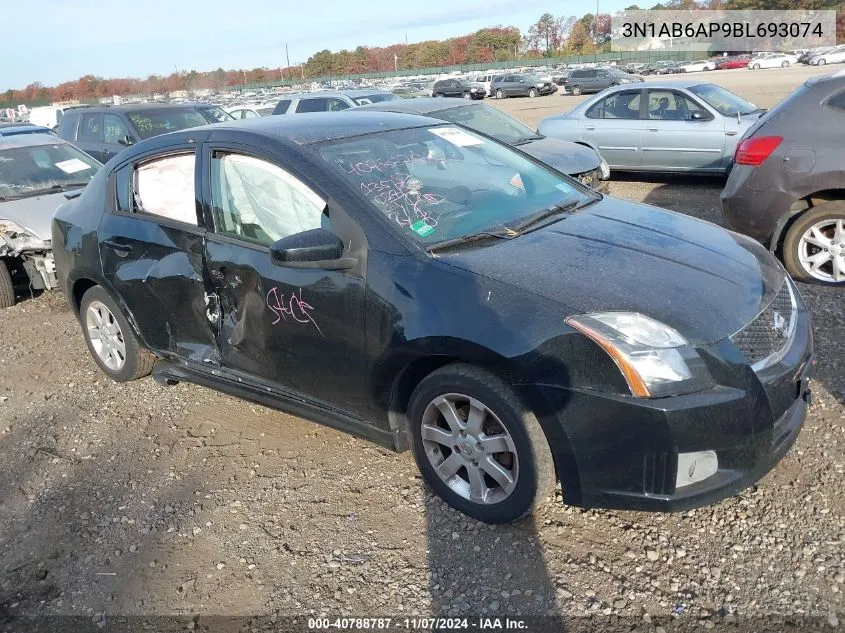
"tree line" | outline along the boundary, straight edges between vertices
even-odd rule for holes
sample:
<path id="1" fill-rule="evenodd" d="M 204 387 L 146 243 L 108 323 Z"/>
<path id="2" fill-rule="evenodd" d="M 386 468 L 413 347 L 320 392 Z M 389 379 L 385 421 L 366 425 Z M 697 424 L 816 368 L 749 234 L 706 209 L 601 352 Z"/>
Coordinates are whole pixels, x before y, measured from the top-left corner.
<path id="1" fill-rule="evenodd" d="M 0 94 L 0 106 L 41 102 L 61 102 L 109 97 L 113 95 L 153 94 L 202 89 L 220 90 L 244 85 L 283 81 L 301 81 L 315 78 L 482 63 L 502 62 L 602 52 L 610 49 L 610 15 L 589 13 L 579 18 L 545 13 L 523 33 L 516 26 L 492 26 L 461 37 L 379 47 L 359 46 L 353 50 L 318 51 L 301 66 L 228 70 L 174 72 L 167 76 L 151 75 L 146 78 L 105 78 L 88 75 L 49 88 L 36 81 L 21 89 L 12 89 Z M 650 9 L 837 9 L 837 41 L 845 41 L 845 3 L 840 0 L 665 0 Z M 632 5 L 625 9 L 636 10 L 640 6 Z"/>

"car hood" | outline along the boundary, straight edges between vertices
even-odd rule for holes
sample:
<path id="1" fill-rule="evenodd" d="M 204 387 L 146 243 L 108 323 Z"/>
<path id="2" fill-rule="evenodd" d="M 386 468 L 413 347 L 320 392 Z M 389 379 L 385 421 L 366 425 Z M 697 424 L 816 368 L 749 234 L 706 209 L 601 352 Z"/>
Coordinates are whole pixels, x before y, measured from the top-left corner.
<path id="1" fill-rule="evenodd" d="M 704 345 L 720 341 L 744 327 L 767 306 L 784 282 L 784 270 L 765 248 L 748 238 L 681 214 L 607 197 L 582 211 L 562 216 L 559 221 L 510 240 L 486 241 L 476 246 L 439 253 L 442 262 L 533 293 L 561 304 L 561 318 L 574 314 L 604 311 L 634 311 L 650 316 L 678 330 L 691 344 Z"/>
<path id="2" fill-rule="evenodd" d="M 47 241 L 51 240 L 51 223 L 54 214 L 59 205 L 67 201 L 63 192 L 57 192 L 33 197 L 0 202 L 0 220 L 5 219 L 14 222 L 42 240 Z"/>
<path id="3" fill-rule="evenodd" d="M 549 165 L 559 171 L 569 175 L 576 175 L 597 169 L 601 163 L 601 159 L 597 152 L 591 148 L 571 142 L 546 137 L 519 145 L 519 149 L 540 161 Z"/>

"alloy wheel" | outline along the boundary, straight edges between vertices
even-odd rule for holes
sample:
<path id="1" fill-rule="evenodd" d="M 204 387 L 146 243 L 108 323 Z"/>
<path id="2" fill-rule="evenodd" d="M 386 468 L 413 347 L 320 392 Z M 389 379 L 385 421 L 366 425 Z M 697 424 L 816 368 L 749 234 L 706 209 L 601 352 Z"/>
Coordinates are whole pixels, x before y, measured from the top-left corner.
<path id="1" fill-rule="evenodd" d="M 504 96 L 504 94 L 502 90 L 497 90 L 495 94 L 495 97 L 498 99 L 502 99 Z"/>
<path id="2" fill-rule="evenodd" d="M 474 503 L 488 505 L 502 502 L 514 492 L 519 476 L 519 464 L 514 442 L 509 432 L 497 415 L 479 400 L 462 394 L 448 393 L 437 397 L 429 403 L 423 414 L 421 424 L 421 435 L 424 452 L 435 473 L 454 493 Z"/>
<path id="3" fill-rule="evenodd" d="M 105 366 L 114 371 L 121 370 L 126 361 L 126 348 L 122 331 L 113 314 L 106 305 L 98 301 L 94 301 L 89 304 L 86 314 L 86 326 L 88 338 L 94 351 Z"/>
<path id="4" fill-rule="evenodd" d="M 831 283 L 838 283 L 845 282 L 845 218 L 823 220 L 813 225 L 801 236 L 798 247 L 798 258 L 801 265 L 807 274 L 819 280 Z"/>

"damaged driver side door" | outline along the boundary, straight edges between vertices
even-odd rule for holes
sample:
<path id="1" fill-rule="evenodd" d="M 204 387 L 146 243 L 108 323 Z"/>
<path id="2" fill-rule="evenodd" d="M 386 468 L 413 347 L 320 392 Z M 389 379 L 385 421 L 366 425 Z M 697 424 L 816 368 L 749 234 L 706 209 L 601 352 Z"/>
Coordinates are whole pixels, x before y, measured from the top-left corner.
<path id="1" fill-rule="evenodd" d="M 211 303 L 213 292 L 205 263 L 205 229 L 197 212 L 198 186 L 195 145 L 187 145 L 180 149 L 170 149 L 164 154 L 147 155 L 119 167 L 112 175 L 115 195 L 110 203 L 111 211 L 104 214 L 98 231 L 100 256 L 104 276 L 116 295 L 122 299 L 146 344 L 160 354 L 213 367 L 219 367 L 215 305 Z"/>

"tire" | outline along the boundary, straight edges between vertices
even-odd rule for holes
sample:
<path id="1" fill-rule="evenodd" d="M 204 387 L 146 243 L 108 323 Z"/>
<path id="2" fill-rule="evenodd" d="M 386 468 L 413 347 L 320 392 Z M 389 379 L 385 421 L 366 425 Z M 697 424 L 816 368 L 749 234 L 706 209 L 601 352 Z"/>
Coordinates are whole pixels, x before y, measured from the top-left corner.
<path id="1" fill-rule="evenodd" d="M 497 89 L 495 93 L 495 98 L 497 99 L 501 99 L 505 98 L 505 94 L 501 89 Z"/>
<path id="2" fill-rule="evenodd" d="M 8 308 L 14 306 L 16 301 L 16 297 L 10 271 L 5 260 L 0 259 L 0 309 Z"/>
<path id="3" fill-rule="evenodd" d="M 465 364 L 450 364 L 435 371 L 422 380 L 412 395 L 408 407 L 409 435 L 414 456 L 423 478 L 436 494 L 451 506 L 480 521 L 487 523 L 502 523 L 515 521 L 527 515 L 554 491 L 556 477 L 552 454 L 545 436 L 536 418 L 504 381 L 482 369 Z M 476 437 L 487 443 L 491 438 L 496 438 L 498 447 L 505 450 L 494 453 L 482 449 Z M 469 412 L 472 408 L 479 423 L 479 432 L 459 434 L 469 430 Z M 446 424 L 442 406 L 456 414 L 452 424 Z M 448 478 L 444 480 L 436 469 L 445 467 Z M 494 472 L 505 485 L 499 484 L 488 472 Z M 479 500 L 470 500 L 473 495 Z"/>
<path id="4" fill-rule="evenodd" d="M 845 200 L 822 203 L 800 216 L 791 225 L 783 242 L 783 258 L 785 266 L 793 278 L 805 282 L 841 287 L 845 285 Z M 814 274 L 801 260 L 807 257 L 820 256 L 823 260 Z M 839 266 L 841 281 L 836 281 L 833 274 L 836 270 L 833 265 Z M 839 240 L 834 240 L 837 221 L 840 223 Z M 805 233 L 820 245 L 804 241 Z M 814 226 L 821 239 L 817 238 L 810 231 Z M 827 260 L 823 257 L 826 252 Z"/>
<path id="5" fill-rule="evenodd" d="M 472 99 L 472 95 L 468 92 L 463 94 L 463 98 L 467 100 L 471 100 Z"/>
<path id="6" fill-rule="evenodd" d="M 821 58 L 818 60 L 816 65 L 821 66 L 822 66 L 826 64 L 826 60 L 823 58 Z"/>
<path id="7" fill-rule="evenodd" d="M 80 306 L 80 320 L 88 349 L 93 359 L 104 373 L 117 382 L 125 382 L 137 379 L 150 374 L 156 357 L 141 346 L 122 311 L 108 293 L 100 286 L 94 286 L 84 293 Z M 105 336 L 111 339 L 119 338 L 123 345 L 122 362 L 109 366 L 97 350 L 97 344 L 103 346 L 102 339 L 92 340 L 92 333 L 89 328 L 95 323 L 89 320 L 90 311 L 98 313 L 103 323 L 111 328 L 113 336 Z M 113 353 L 112 358 L 119 361 L 121 355 L 119 350 L 112 344 Z M 116 325 L 117 331 L 113 333 Z"/>
<path id="8" fill-rule="evenodd" d="M 580 86 L 578 85 L 573 85 L 571 91 L 572 95 L 577 96 L 581 95 L 582 91 Z"/>
<path id="9" fill-rule="evenodd" d="M 755 63 L 751 67 L 752 70 L 758 70 L 760 69 L 760 65 Z"/>
<path id="10" fill-rule="evenodd" d="M 538 95 L 537 89 L 532 88 L 528 90 L 528 97 L 531 98 L 536 98 Z"/>
<path id="11" fill-rule="evenodd" d="M 436 98 L 444 98 L 444 94 L 442 93 L 435 93 L 434 96 Z"/>
<path id="12" fill-rule="evenodd" d="M 786 68 L 790 66 L 790 65 L 789 61 L 783 61 L 781 65 L 782 68 Z"/>

